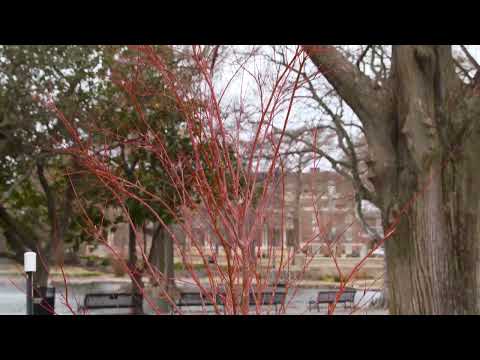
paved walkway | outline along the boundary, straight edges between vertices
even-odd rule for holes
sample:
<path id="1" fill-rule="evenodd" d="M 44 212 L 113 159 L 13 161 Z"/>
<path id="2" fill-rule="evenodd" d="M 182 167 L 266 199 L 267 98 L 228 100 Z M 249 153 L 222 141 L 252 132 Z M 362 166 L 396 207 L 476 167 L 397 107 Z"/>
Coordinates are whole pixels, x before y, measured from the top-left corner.
<path id="1" fill-rule="evenodd" d="M 81 304 L 86 293 L 97 292 L 121 292 L 130 287 L 130 283 L 129 279 L 112 279 L 113 281 L 92 281 L 92 279 L 77 279 L 69 282 L 68 298 L 76 310 L 78 304 Z M 23 291 L 25 284 L 25 280 L 19 276 L 14 279 L 10 277 L 0 277 L 0 314 L 25 314 L 25 296 Z M 327 305 L 322 305 L 319 313 L 314 309 L 308 312 L 308 302 L 316 296 L 317 289 L 305 288 L 299 288 L 296 292 L 294 297 L 287 308 L 287 315 L 327 315 Z M 64 299 L 61 297 L 66 294 L 63 286 L 63 281 L 53 284 L 57 288 L 56 305 L 56 311 L 60 314 L 68 315 L 70 312 L 64 304 Z M 356 311 L 353 315 L 386 315 L 387 311 L 374 309 Z M 350 309 L 344 309 L 343 305 L 339 303 L 334 315 L 348 315 L 352 313 Z M 205 314 L 199 307 L 193 308 L 184 308 L 184 314 Z M 362 305 L 369 301 L 364 299 L 363 292 L 359 291 L 355 299 L 355 304 Z M 368 292 L 367 297 L 375 296 L 376 292 Z M 251 315 L 255 314 L 255 309 L 252 307 Z M 112 314 L 108 311 L 99 313 Z M 10 282 L 12 279 L 15 285 Z M 108 278 L 103 278 L 103 280 L 108 280 Z M 290 295 L 294 295 L 292 291 Z M 214 314 L 210 312 L 206 314 Z"/>

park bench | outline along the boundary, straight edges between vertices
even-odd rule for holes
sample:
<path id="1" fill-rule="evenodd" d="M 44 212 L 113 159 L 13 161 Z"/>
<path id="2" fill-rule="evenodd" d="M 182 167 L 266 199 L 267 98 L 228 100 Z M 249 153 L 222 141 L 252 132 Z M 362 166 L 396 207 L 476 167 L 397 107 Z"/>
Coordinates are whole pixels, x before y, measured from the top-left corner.
<path id="1" fill-rule="evenodd" d="M 178 307 L 187 306 L 214 306 L 213 302 L 211 301 L 211 297 L 201 293 L 199 290 L 188 290 L 186 291 L 182 291 L 176 304 Z M 220 304 L 218 297 L 217 298 L 216 304 Z"/>
<path id="2" fill-rule="evenodd" d="M 179 297 L 175 304 L 178 308 L 188 306 L 188 307 L 195 306 L 199 306 L 203 307 L 208 306 L 214 306 L 214 304 L 211 300 L 211 296 L 204 295 L 199 289 L 190 289 L 188 290 L 182 290 L 179 295 Z M 216 305 L 223 305 L 223 302 L 221 301 L 220 294 L 217 294 L 216 299 Z M 173 308 L 171 312 L 173 314 L 174 310 Z"/>
<path id="3" fill-rule="evenodd" d="M 286 292 L 282 289 L 278 289 L 278 288 L 274 290 L 272 289 L 265 289 L 260 293 L 256 293 L 250 292 L 249 298 L 249 302 L 251 306 L 256 306 L 257 302 L 260 305 L 273 305 L 277 312 L 277 307 L 285 302 Z"/>
<path id="4" fill-rule="evenodd" d="M 185 290 L 181 292 L 176 304 L 177 307 L 192 306 L 202 306 L 202 307 L 218 305 L 223 306 L 226 295 L 225 291 L 218 291 L 215 298 L 215 304 L 211 301 L 213 297 L 203 294 L 199 289 L 194 289 L 192 290 Z M 275 292 L 271 289 L 265 289 L 260 293 L 254 294 L 254 292 L 250 291 L 249 298 L 249 306 L 263 305 L 273 305 L 277 311 L 277 306 L 282 304 L 285 298 L 285 291 L 281 289 L 277 289 Z"/>
<path id="5" fill-rule="evenodd" d="M 316 307 L 318 312 L 320 309 L 320 304 L 324 304 L 343 303 L 345 308 L 349 302 L 352 307 L 353 305 L 356 292 L 356 289 L 352 288 L 345 288 L 337 301 L 337 295 L 339 291 L 338 289 L 325 289 L 318 291 L 316 299 L 309 301 L 309 305 L 308 307 L 310 312 L 312 307 Z"/>
<path id="6" fill-rule="evenodd" d="M 78 308 L 78 311 L 92 310 L 109 309 L 134 309 L 136 305 L 135 296 L 139 296 L 138 294 L 126 293 L 90 293 L 85 296 L 84 300 L 83 305 Z"/>

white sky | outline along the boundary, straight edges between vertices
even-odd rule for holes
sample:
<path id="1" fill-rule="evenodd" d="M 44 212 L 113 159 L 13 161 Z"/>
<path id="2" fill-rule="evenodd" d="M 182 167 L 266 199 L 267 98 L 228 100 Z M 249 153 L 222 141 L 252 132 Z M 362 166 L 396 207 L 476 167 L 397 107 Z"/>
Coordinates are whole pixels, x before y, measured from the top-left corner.
<path id="1" fill-rule="evenodd" d="M 226 86 L 228 81 L 233 77 L 222 101 L 222 105 L 225 110 L 230 109 L 233 104 L 238 104 L 242 103 L 246 108 L 251 107 L 255 107 L 259 108 L 260 104 L 258 88 L 253 77 L 260 76 L 266 85 L 271 84 L 275 77 L 276 67 L 264 57 L 260 56 L 251 57 L 246 63 L 243 58 L 234 55 L 232 49 L 241 52 L 248 52 L 254 48 L 263 53 L 272 54 L 271 46 L 246 46 L 231 46 L 230 50 L 226 47 L 229 52 L 227 57 L 219 68 L 214 79 L 218 95 L 222 92 Z M 289 121 L 289 129 L 297 128 L 303 126 L 309 122 L 318 123 L 322 116 L 319 111 L 308 108 L 303 102 L 294 104 Z M 466 45 L 467 48 L 476 59 L 480 62 L 480 45 Z M 351 110 L 345 104 L 345 108 L 344 118 L 352 121 L 358 124 L 358 120 Z M 321 76 L 315 84 L 323 91 L 327 91 L 330 87 Z M 275 125 L 283 124 L 285 112 L 280 112 L 276 118 Z M 321 168 L 326 169 L 330 168 L 329 162 L 325 160 L 320 163 Z M 347 45 L 348 50 L 359 51 L 359 45 Z M 459 46 L 454 44 L 454 54 L 463 54 Z M 314 72 L 313 65 L 308 62 L 307 72 Z M 244 64 L 244 69 L 242 70 L 239 64 Z M 295 45 L 289 47 L 293 52 Z M 335 152 L 335 146 L 330 149 Z M 295 74 L 291 75 L 292 81 Z M 328 117 L 323 116 L 323 118 L 328 119 Z M 248 133 L 243 135 L 248 137 Z"/>

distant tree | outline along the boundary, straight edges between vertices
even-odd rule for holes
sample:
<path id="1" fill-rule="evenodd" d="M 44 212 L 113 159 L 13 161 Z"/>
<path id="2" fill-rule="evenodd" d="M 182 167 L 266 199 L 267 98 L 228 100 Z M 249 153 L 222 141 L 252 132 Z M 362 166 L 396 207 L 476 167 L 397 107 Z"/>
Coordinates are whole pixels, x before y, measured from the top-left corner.
<path id="1" fill-rule="evenodd" d="M 174 105 L 174 100 L 165 95 L 165 86 L 158 74 L 136 62 L 135 52 L 122 46 L 111 53 L 109 61 L 115 88 L 103 99 L 99 99 L 97 125 L 90 133 L 90 138 L 102 151 L 102 143 L 108 143 L 108 152 L 103 153 L 106 163 L 114 167 L 116 176 L 132 183 L 142 183 L 143 191 L 133 189 L 131 195 L 124 200 L 125 210 L 120 217 L 129 224 L 128 265 L 132 278 L 132 287 L 138 301 L 136 313 L 142 313 L 141 305 L 143 282 L 142 278 L 147 265 L 154 266 L 157 271 L 166 277 L 166 281 L 161 285 L 167 288 L 174 286 L 174 261 L 173 244 L 165 228 L 159 224 L 156 216 L 160 217 L 165 224 L 172 225 L 175 219 L 165 206 L 175 208 L 179 202 L 178 193 L 172 188 L 168 174 L 154 151 L 142 147 L 146 136 L 161 137 L 166 153 L 179 161 L 188 157 L 191 152 L 191 145 L 186 137 L 182 134 L 185 124 L 184 120 Z M 181 75 L 185 82 L 193 76 L 188 74 L 188 68 L 181 68 L 179 64 L 180 60 L 169 46 L 159 46 L 155 48 L 168 60 L 170 69 L 175 72 L 182 70 Z M 150 223 L 155 225 L 148 231 L 152 236 L 151 248 L 142 250 L 147 257 L 137 254 L 137 247 L 141 242 L 141 233 Z M 137 201 L 135 197 L 142 198 L 145 190 L 162 198 L 164 202 L 160 204 L 154 200 L 146 201 L 147 207 Z"/>
<path id="2" fill-rule="evenodd" d="M 74 193 L 72 183 L 78 183 L 79 176 L 68 176 L 68 170 L 77 168 L 76 158 L 62 156 L 59 151 L 68 143 L 59 140 L 65 138 L 67 131 L 45 104 L 52 100 L 82 127 L 94 105 L 94 99 L 104 86 L 105 70 L 102 66 L 102 48 L 98 46 L 24 46 L 2 45 L 0 49 L 0 186 L 1 193 L 0 210 L 0 226 L 4 232 L 9 247 L 15 254 L 16 259 L 21 261 L 23 252 L 28 249 L 39 252 L 41 261 L 36 277 L 37 285 L 45 286 L 48 279 L 49 265 L 62 265 L 66 241 L 78 242 L 75 231 Z"/>

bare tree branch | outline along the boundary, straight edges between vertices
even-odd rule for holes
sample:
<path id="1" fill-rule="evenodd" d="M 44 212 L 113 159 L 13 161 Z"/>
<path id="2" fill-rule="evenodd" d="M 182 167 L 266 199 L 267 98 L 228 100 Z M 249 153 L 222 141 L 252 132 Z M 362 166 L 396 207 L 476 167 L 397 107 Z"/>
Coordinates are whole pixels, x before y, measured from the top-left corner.
<path id="1" fill-rule="evenodd" d="M 460 45 L 461 48 L 463 52 L 464 52 L 468 59 L 470 61 L 477 71 L 477 73 L 480 69 L 480 65 L 478 63 L 468 50 L 464 45 Z"/>
<path id="2" fill-rule="evenodd" d="M 373 45 L 367 45 L 367 46 L 363 52 L 361 54 L 359 58 L 356 63 L 357 68 L 360 69 L 360 65 L 366 55 L 372 46 Z"/>
<path id="3" fill-rule="evenodd" d="M 341 54 L 335 47 L 326 45 L 305 45 L 304 49 L 318 69 L 322 74 L 358 116 L 363 123 L 371 123 L 385 115 L 387 110 L 392 103 L 386 92 L 374 84 L 376 83 L 363 73 Z"/>
<path id="4" fill-rule="evenodd" d="M 210 72 L 213 72 L 214 67 L 216 63 L 219 53 L 220 45 L 216 45 L 213 50 L 213 51 L 212 59 L 210 67 Z"/>

